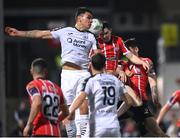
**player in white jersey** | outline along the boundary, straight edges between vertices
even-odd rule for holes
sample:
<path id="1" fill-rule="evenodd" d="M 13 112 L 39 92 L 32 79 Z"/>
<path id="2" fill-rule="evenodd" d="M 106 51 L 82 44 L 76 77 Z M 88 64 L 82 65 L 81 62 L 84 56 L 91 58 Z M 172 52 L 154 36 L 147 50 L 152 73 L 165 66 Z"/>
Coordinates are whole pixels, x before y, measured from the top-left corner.
<path id="1" fill-rule="evenodd" d="M 88 69 L 88 63 L 89 59 L 88 54 L 89 56 L 90 49 L 93 49 L 96 54 L 97 50 L 97 43 L 95 38 L 93 34 L 86 31 L 90 28 L 92 21 L 93 16 L 92 12 L 88 9 L 84 7 L 79 7 L 81 8 L 78 8 L 75 16 L 76 24 L 75 22 L 75 27 L 67 27 L 60 29 L 51 31 L 49 30 L 41 30 L 21 31 L 10 27 L 6 27 L 5 30 L 6 33 L 11 36 L 26 37 L 34 38 L 51 39 L 57 39 L 60 41 L 62 50 L 62 54 L 61 54 L 63 66 L 62 68 L 61 79 L 61 87 L 64 95 L 67 101 L 67 104 L 70 105 L 74 99 L 77 91 L 79 91 L 78 86 L 79 82 L 80 82 L 85 78 L 89 76 L 90 76 L 90 74 L 87 69 Z M 75 129 L 74 117 L 70 118 L 69 117 L 69 121 L 66 121 L 66 127 L 67 133 L 69 137 L 74 137 L 76 132 Z M 80 113 L 83 117 L 83 121 L 79 121 L 82 122 L 86 122 L 83 124 L 88 124 L 88 117 L 87 115 L 88 111 L 86 107 L 81 107 Z M 88 125 L 84 127 L 82 128 L 88 127 Z"/>
<path id="2" fill-rule="evenodd" d="M 90 136 L 95 137 L 119 137 L 120 135 L 120 129 L 119 122 L 117 116 L 117 104 L 119 100 L 120 99 L 124 100 L 128 105 L 133 103 L 130 97 L 127 92 L 127 91 L 131 91 L 133 94 L 133 90 L 129 87 L 124 85 L 118 78 L 111 74 L 103 73 L 105 68 L 105 63 L 106 59 L 104 55 L 99 53 L 92 56 L 91 61 L 90 67 L 92 72 L 92 76 L 86 79 L 82 84 L 82 89 L 80 93 L 76 98 L 71 105 L 69 109 L 70 111 L 70 116 L 83 102 L 86 98 L 86 96 L 88 97 L 90 114 Z"/>

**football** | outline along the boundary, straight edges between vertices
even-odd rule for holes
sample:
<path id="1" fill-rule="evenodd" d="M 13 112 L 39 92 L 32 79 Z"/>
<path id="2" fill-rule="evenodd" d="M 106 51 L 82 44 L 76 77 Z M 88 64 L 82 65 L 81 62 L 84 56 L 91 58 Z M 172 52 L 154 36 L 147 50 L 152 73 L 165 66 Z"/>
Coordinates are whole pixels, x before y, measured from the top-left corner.
<path id="1" fill-rule="evenodd" d="M 96 35 L 99 35 L 101 32 L 103 27 L 103 23 L 98 19 L 94 18 L 93 20 L 92 18 L 92 23 L 90 28 L 89 29 L 90 32 Z"/>

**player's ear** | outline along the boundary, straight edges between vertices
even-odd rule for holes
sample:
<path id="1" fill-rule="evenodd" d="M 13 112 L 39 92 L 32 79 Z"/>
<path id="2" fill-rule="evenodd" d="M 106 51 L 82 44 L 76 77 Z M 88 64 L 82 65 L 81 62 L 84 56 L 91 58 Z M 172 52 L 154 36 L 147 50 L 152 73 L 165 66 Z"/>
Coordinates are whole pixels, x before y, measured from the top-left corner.
<path id="1" fill-rule="evenodd" d="M 137 47 L 135 48 L 136 52 L 139 52 L 139 48 Z"/>
<path id="2" fill-rule="evenodd" d="M 81 22 L 81 20 L 82 16 L 80 15 L 78 16 L 77 17 L 77 22 Z"/>

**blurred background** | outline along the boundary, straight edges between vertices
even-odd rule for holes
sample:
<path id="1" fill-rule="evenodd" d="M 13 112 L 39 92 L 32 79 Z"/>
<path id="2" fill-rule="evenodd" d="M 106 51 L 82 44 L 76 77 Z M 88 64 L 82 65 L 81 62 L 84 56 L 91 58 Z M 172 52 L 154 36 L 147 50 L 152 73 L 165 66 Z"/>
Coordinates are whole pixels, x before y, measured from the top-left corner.
<path id="1" fill-rule="evenodd" d="M 162 104 L 164 104 L 170 96 L 173 91 L 179 88 L 180 84 L 180 45 L 179 41 L 180 7 L 180 0 L 174 0 L 117 0 L 57 0 L 0 0 L 0 79 L 0 132 L 1 136 L 15 136 L 22 124 L 21 117 L 24 119 L 29 112 L 24 109 L 29 109 L 28 96 L 25 89 L 26 84 L 32 79 L 29 73 L 29 70 L 32 60 L 38 57 L 43 57 L 48 61 L 49 65 L 50 73 L 49 75 L 50 79 L 60 84 L 60 47 L 57 41 L 51 40 L 45 40 L 10 37 L 4 34 L 4 26 L 10 26 L 21 30 L 44 29 L 50 29 L 63 26 L 74 26 L 74 15 L 77 7 L 82 6 L 89 7 L 94 13 L 94 17 L 103 20 L 109 21 L 113 28 L 113 33 L 121 37 L 125 40 L 132 37 L 137 39 L 141 51 L 140 56 L 151 58 L 154 63 L 156 72 L 158 75 L 158 86 Z M 171 120 L 171 117 L 177 117 L 178 108 L 176 105 L 172 112 L 166 118 L 167 121 Z M 25 108 L 21 105 L 23 101 Z"/>

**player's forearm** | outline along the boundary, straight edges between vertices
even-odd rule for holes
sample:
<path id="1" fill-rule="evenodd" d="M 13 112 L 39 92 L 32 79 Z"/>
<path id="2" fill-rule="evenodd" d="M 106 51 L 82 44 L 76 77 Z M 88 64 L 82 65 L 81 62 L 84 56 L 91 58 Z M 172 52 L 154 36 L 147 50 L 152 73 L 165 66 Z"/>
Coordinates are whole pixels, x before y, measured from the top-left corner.
<path id="1" fill-rule="evenodd" d="M 125 56 L 131 61 L 131 62 L 135 64 L 142 65 L 144 61 L 143 61 L 138 57 L 130 52 Z"/>
<path id="2" fill-rule="evenodd" d="M 153 96 L 157 97 L 158 102 L 159 100 L 159 98 L 157 86 L 156 76 L 150 76 L 152 77 L 148 77 L 148 79 L 150 86 L 152 98 Z"/>
<path id="3" fill-rule="evenodd" d="M 75 98 L 75 99 L 69 108 L 69 110 L 70 114 L 74 113 L 76 109 L 80 107 L 80 104 L 81 106 L 84 101 L 86 97 L 86 93 L 84 92 L 80 92 L 80 95 L 79 93 L 78 97 Z"/>
<path id="4" fill-rule="evenodd" d="M 154 86 L 150 86 L 152 95 L 156 96 L 158 99 L 159 99 L 157 87 L 156 85 L 152 85 Z"/>
<path id="5" fill-rule="evenodd" d="M 48 38 L 48 37 L 50 33 L 50 31 L 46 30 L 43 31 L 39 30 L 34 30 L 30 31 L 17 31 L 19 32 L 18 35 L 18 36 L 22 37 L 35 38 L 40 38 L 44 39 Z"/>
<path id="6" fill-rule="evenodd" d="M 81 106 L 84 100 L 79 100 L 79 98 L 76 98 L 72 104 L 71 105 L 69 109 L 70 114 L 74 113 L 76 109 L 80 107 L 80 104 Z"/>
<path id="7" fill-rule="evenodd" d="M 168 111 L 169 111 L 170 107 L 169 108 L 166 104 L 161 110 L 157 119 L 158 120 L 156 120 L 158 124 L 160 123 Z"/>

